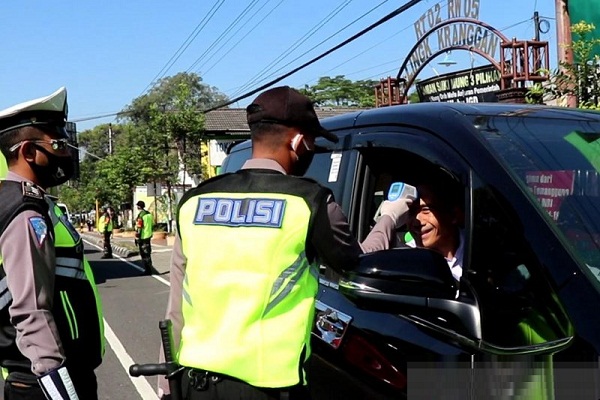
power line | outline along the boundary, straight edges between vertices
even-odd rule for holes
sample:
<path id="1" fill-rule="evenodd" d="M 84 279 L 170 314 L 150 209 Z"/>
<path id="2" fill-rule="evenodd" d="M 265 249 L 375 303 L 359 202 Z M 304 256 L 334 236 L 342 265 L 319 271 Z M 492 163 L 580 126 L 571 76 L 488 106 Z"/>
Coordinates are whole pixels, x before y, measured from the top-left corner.
<path id="1" fill-rule="evenodd" d="M 320 21 L 301 37 L 260 71 L 256 74 L 246 83 L 238 88 L 234 95 L 236 95 L 252 85 L 272 67 L 278 63 L 318 31 L 353 0 L 344 0 L 346 1 L 335 8 L 324 18 Z"/>
<path id="2" fill-rule="evenodd" d="M 246 98 L 277 83 L 291 75 L 321 59 L 363 35 L 370 31 L 376 27 L 399 15 L 422 1 L 423 0 L 411 0 L 361 31 L 325 52 L 318 56 L 287 73 L 255 89 L 229 101 L 202 111 L 207 112 L 222 108 Z"/>
<path id="3" fill-rule="evenodd" d="M 250 4 L 234 19 L 226 29 L 225 31 L 220 34 L 220 35 L 195 61 L 185 72 L 189 72 L 193 70 L 204 58 L 216 45 L 220 43 L 229 32 L 238 24 L 240 20 L 244 18 L 247 13 L 253 8 L 255 7 L 259 0 L 252 0 Z"/>
<path id="4" fill-rule="evenodd" d="M 303 53 L 299 56 L 289 62 L 271 73 L 271 74 L 262 79 L 258 81 L 258 83 L 263 82 L 275 74 L 312 51 L 321 45 L 326 42 L 339 33 L 343 31 L 363 18 L 381 6 L 389 0 L 385 0 L 379 4 L 360 16 L 331 35 L 319 43 Z"/>
<path id="5" fill-rule="evenodd" d="M 411 0 L 403 5 L 367 27 L 325 52 L 288 72 L 253 90 L 228 101 L 213 107 L 199 111 L 204 113 L 228 106 L 255 94 L 275 84 L 314 63 L 367 33 L 373 29 L 406 11 L 423 0 Z M 104 115 L 74 120 L 71 122 L 79 122 L 119 115 L 120 114 L 127 114 L 127 112 L 116 112 L 118 113 L 106 114 Z"/>
<path id="6" fill-rule="evenodd" d="M 204 17 L 196 26 L 179 48 L 173 55 L 145 88 L 140 95 L 146 92 L 150 88 L 154 86 L 158 80 L 164 76 L 173 65 L 176 62 L 195 39 L 224 3 L 225 0 L 217 0 L 206 15 Z"/>
<path id="7" fill-rule="evenodd" d="M 284 0 L 280 0 L 278 4 L 274 7 L 256 24 L 241 38 L 232 46 L 228 49 L 226 53 L 221 56 L 210 68 L 203 72 L 203 76 L 211 70 L 226 56 L 244 39 L 247 38 L 249 33 L 250 33 L 264 21 Z M 268 5 L 271 0 L 267 0 L 267 2 L 265 3 L 257 10 L 252 15 L 243 25 L 234 32 L 231 38 L 235 37 L 255 16 L 265 7 Z M 212 59 L 206 59 L 195 71 L 200 72 L 202 67 L 208 63 Z M 229 41 L 224 43 L 216 50 L 214 54 L 217 54 Z"/>

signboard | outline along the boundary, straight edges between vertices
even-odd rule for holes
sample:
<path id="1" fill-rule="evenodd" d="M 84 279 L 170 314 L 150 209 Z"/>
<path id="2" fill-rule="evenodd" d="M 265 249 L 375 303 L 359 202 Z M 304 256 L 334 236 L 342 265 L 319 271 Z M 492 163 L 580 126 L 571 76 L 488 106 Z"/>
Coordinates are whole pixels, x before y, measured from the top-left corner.
<path id="1" fill-rule="evenodd" d="M 560 206 L 563 198 L 573 194 L 574 184 L 574 171 L 569 170 L 567 171 L 531 171 L 526 173 L 526 181 L 529 187 L 540 202 L 554 220 L 558 220 Z"/>
<path id="2" fill-rule="evenodd" d="M 571 25 L 582 22 L 590 23 L 594 25 L 596 29 L 586 35 L 586 40 L 594 42 L 594 46 L 592 49 L 590 56 L 600 55 L 600 46 L 597 42 L 600 37 L 600 32 L 597 28 L 600 27 L 600 0 L 569 0 L 565 2 L 567 6 Z M 577 53 L 573 53 L 576 62 L 586 61 L 584 60 L 577 60 Z M 574 37 L 572 38 L 575 40 L 578 38 Z"/>
<path id="3" fill-rule="evenodd" d="M 235 141 L 227 140 L 213 140 L 215 139 L 209 141 L 209 158 L 211 166 L 221 166 L 226 155 L 226 149 Z"/>
<path id="4" fill-rule="evenodd" d="M 408 77 L 413 77 L 418 69 L 430 59 L 435 51 L 461 46 L 474 49 L 486 54 L 492 59 L 499 59 L 501 39 L 497 32 L 490 27 L 478 24 L 480 11 L 480 0 L 448 0 L 445 8 L 440 1 L 424 13 L 413 24 L 417 42 L 422 41 L 405 62 Z M 401 73 L 405 72 L 402 67 Z"/>
<path id="5" fill-rule="evenodd" d="M 468 103 L 489 102 L 497 102 L 497 98 L 495 94 L 500 88 L 500 72 L 491 64 L 489 65 L 438 76 L 425 80 L 416 83 L 417 91 L 421 102 L 464 102 Z"/>

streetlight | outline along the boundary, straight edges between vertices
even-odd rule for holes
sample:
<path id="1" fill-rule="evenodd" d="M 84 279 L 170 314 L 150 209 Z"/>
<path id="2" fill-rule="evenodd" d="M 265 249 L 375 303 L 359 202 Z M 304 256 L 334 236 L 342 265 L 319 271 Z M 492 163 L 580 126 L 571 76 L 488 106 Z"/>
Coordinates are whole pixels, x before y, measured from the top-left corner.
<path id="1" fill-rule="evenodd" d="M 442 65 L 447 67 L 457 64 L 457 62 L 451 59 L 450 58 L 449 56 L 451 53 L 449 50 L 442 61 L 438 62 L 439 65 Z"/>

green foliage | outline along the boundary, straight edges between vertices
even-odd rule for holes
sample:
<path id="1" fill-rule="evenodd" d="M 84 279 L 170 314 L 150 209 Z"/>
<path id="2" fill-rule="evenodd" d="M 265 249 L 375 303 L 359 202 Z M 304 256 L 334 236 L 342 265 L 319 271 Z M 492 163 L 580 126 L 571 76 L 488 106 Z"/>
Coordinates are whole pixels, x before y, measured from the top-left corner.
<path id="1" fill-rule="evenodd" d="M 197 111 L 222 103 L 228 100 L 227 96 L 219 92 L 216 88 L 202 83 L 202 78 L 194 73 L 179 73 L 171 77 L 162 78 L 148 93 L 140 96 L 133 100 L 131 104 L 126 107 L 120 115 L 120 118 L 134 122 L 136 124 L 148 124 L 151 118 L 151 113 L 150 109 L 152 104 L 163 106 L 167 109 L 171 109 L 179 95 L 181 84 L 189 89 L 189 95 L 197 107 Z"/>
<path id="2" fill-rule="evenodd" d="M 120 123 L 111 125 L 113 146 L 109 146 L 109 124 L 103 124 L 80 133 L 78 140 L 82 153 L 80 163 L 81 178 L 71 186 L 63 185 L 59 190 L 60 199 L 74 210 L 94 210 L 96 199 L 101 204 L 110 204 L 116 208 L 123 203 L 132 203 L 134 187 L 155 181 L 170 184 L 177 183 L 180 165 L 184 165 L 187 171 L 202 179 L 205 175 L 201 163 L 201 141 L 204 137 L 204 116 L 201 110 L 226 101 L 226 96 L 201 82 L 201 78 L 195 74 L 180 73 L 172 77 L 164 78 L 149 92 L 133 100 L 120 115 Z"/>
<path id="3" fill-rule="evenodd" d="M 527 92 L 525 95 L 525 100 L 527 104 L 543 104 L 543 97 L 545 93 L 545 90 L 542 84 L 536 83 L 528 88 Z"/>
<path id="4" fill-rule="evenodd" d="M 375 106 L 375 85 L 379 82 L 372 80 L 361 80 L 353 82 L 342 75 L 339 75 L 332 78 L 327 76 L 319 78 L 318 83 L 312 86 L 307 85 L 299 91 L 313 100 L 315 104 L 319 106 L 342 107 L 359 107 L 366 108 Z"/>
<path id="5" fill-rule="evenodd" d="M 412 104 L 415 103 L 419 103 L 420 101 L 419 95 L 417 91 L 415 90 L 408 95 L 408 102 Z"/>
<path id="6" fill-rule="evenodd" d="M 549 84 L 544 86 L 544 93 L 552 98 L 556 98 L 566 96 L 575 96 L 579 108 L 599 109 L 600 103 L 600 58 L 597 54 L 593 54 L 594 48 L 600 44 L 600 40 L 589 36 L 596 28 L 593 24 L 582 21 L 571 26 L 571 30 L 573 35 L 572 45 L 570 47 L 573 53 L 573 58 L 578 61 L 571 64 L 562 61 L 558 69 L 551 74 Z"/>

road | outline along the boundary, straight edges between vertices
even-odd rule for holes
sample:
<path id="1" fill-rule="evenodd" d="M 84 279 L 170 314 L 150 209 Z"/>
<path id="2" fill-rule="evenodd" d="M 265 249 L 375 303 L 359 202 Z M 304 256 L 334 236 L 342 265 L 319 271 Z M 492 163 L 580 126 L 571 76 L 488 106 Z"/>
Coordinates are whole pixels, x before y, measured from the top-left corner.
<path id="1" fill-rule="evenodd" d="M 102 252 L 98 236 L 85 234 L 86 255 L 91 264 L 102 301 L 105 324 L 106 350 L 104 361 L 97 370 L 99 399 L 146 400 L 156 400 L 156 378 L 131 378 L 128 373 L 129 366 L 134 363 L 153 363 L 158 361 L 160 342 L 158 323 L 164 317 L 169 291 L 168 271 L 171 252 L 171 247 L 154 245 L 152 256 L 156 274 L 151 276 L 144 276 L 139 256 L 124 258 L 114 251 L 114 259 L 101 259 Z M 122 242 L 130 241 L 129 248 L 134 240 L 115 238 L 114 242 L 117 246 Z"/>

